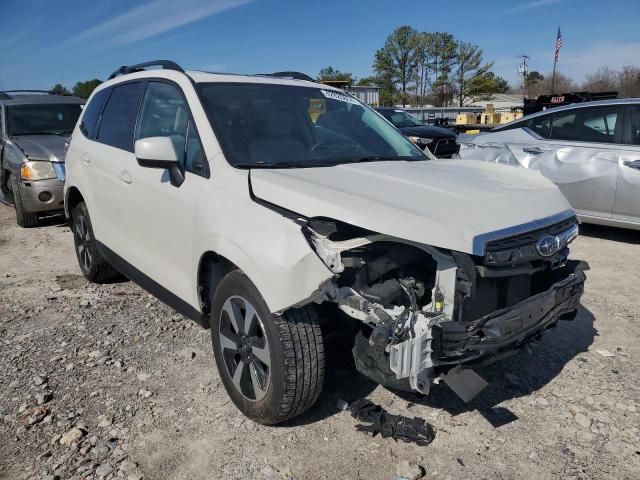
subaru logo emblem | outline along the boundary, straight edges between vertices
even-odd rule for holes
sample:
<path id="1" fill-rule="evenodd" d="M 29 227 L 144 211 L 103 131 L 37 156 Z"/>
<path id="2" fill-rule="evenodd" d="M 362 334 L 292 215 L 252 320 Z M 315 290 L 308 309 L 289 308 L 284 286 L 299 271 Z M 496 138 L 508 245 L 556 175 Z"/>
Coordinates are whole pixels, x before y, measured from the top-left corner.
<path id="1" fill-rule="evenodd" d="M 558 237 L 549 235 L 545 235 L 538 240 L 536 244 L 536 249 L 540 255 L 544 257 L 548 257 L 552 256 L 557 253 L 560 249 L 560 241 Z"/>

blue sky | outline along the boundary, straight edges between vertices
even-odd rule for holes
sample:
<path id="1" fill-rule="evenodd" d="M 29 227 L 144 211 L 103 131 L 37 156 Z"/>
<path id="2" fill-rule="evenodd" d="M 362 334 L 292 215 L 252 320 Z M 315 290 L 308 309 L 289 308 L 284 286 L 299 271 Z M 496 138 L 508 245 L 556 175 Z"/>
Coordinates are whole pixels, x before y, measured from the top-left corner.
<path id="1" fill-rule="evenodd" d="M 327 65 L 362 76 L 369 75 L 374 54 L 395 27 L 406 24 L 422 31 L 448 31 L 458 39 L 480 44 L 487 59 L 495 61 L 494 71 L 512 82 L 517 81 L 518 54 L 529 54 L 530 68 L 545 73 L 551 70 L 557 25 L 561 26 L 565 46 L 560 53 L 559 70 L 581 82 L 585 75 L 603 66 L 615 68 L 631 64 L 640 65 L 640 3 L 636 0 L 602 0 L 445 1 L 412 0 L 394 1 L 370 0 L 113 0 L 97 2 L 84 0 L 0 0 L 2 16 L 0 42 L 0 81 L 5 89 L 30 88 L 48 88 L 58 82 L 70 87 L 77 81 L 106 77 L 120 65 L 161 58 L 174 60 L 188 68 L 246 73 L 298 70 L 315 76 L 320 68 Z"/>

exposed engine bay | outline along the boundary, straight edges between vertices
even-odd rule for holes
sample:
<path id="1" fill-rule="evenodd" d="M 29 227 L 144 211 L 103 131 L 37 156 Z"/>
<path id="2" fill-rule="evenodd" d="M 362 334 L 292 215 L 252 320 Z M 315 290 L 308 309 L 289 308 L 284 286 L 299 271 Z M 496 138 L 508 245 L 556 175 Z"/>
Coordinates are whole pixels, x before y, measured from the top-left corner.
<path id="1" fill-rule="evenodd" d="M 577 220 L 572 217 L 549 227 L 485 243 L 484 256 L 444 250 L 375 233 L 332 220 L 319 218 L 309 219 L 303 227 L 307 239 L 323 262 L 333 271 L 334 277 L 322 287 L 322 295 L 316 302 L 331 302 L 342 312 L 363 324 L 353 349 L 357 370 L 378 382 L 395 388 L 408 388 L 427 395 L 431 383 L 443 378 L 466 402 L 487 384 L 478 376 L 467 381 L 477 386 L 454 388 L 456 381 L 446 381 L 463 367 L 490 363 L 511 353 L 556 324 L 558 319 L 571 319 L 575 317 L 585 278 L 586 263 L 568 260 L 568 245 L 578 234 Z"/>

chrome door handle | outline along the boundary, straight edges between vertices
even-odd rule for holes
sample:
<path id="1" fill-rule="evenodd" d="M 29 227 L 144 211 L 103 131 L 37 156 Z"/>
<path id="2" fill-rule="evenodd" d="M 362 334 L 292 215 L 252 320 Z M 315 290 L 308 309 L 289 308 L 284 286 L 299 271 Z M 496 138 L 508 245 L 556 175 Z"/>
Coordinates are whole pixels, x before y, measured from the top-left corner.
<path id="1" fill-rule="evenodd" d="M 538 147 L 525 147 L 522 149 L 524 153 L 527 153 L 535 155 L 545 153 L 543 152 L 545 151 Z"/>
<path id="2" fill-rule="evenodd" d="M 91 160 L 90 158 L 90 154 L 88 152 L 84 152 L 86 153 L 83 153 L 82 158 L 83 161 L 88 164 Z"/>
<path id="3" fill-rule="evenodd" d="M 119 177 L 121 181 L 128 184 L 132 183 L 132 179 L 131 176 L 128 171 L 124 171 L 122 172 L 121 172 Z"/>
<path id="4" fill-rule="evenodd" d="M 625 166 L 633 169 L 640 170 L 640 160 L 634 160 L 632 161 L 624 161 L 623 164 Z"/>

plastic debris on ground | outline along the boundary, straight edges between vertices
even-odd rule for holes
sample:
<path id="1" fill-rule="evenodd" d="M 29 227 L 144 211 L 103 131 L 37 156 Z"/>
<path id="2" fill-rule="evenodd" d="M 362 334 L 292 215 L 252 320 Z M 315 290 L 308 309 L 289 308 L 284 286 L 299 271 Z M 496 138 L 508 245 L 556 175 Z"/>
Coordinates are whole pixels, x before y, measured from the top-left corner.
<path id="1" fill-rule="evenodd" d="M 338 403 L 339 408 L 349 411 L 354 419 L 364 423 L 356 425 L 358 431 L 369 433 L 373 436 L 379 435 L 384 438 L 392 438 L 396 441 L 400 440 L 407 443 L 414 443 L 420 446 L 428 446 L 435 438 L 435 430 L 433 426 L 428 423 L 423 419 L 417 417 L 411 418 L 390 414 L 380 406 L 373 403 L 365 399 L 361 399 L 348 404 L 343 401 Z"/>

